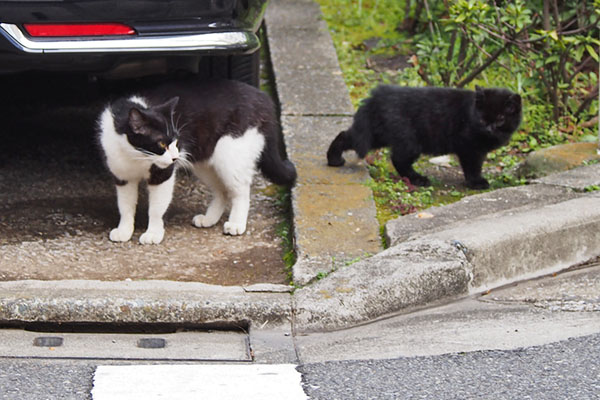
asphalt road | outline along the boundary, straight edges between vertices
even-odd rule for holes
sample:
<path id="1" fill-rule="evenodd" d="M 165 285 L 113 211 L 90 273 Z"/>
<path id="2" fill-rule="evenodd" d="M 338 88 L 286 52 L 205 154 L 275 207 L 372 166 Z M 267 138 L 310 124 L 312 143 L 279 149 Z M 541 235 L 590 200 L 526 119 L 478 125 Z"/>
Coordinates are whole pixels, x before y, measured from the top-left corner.
<path id="1" fill-rule="evenodd" d="M 0 399 L 29 400 L 44 400 L 57 399 L 68 400 L 91 399 L 92 380 L 95 369 L 95 364 L 91 362 L 34 360 L 8 359 L 0 359 Z"/>
<path id="2" fill-rule="evenodd" d="M 359 399 L 594 399 L 600 399 L 600 333 L 546 345 L 506 351 L 481 351 L 426 357 L 410 357 L 385 360 L 361 360 L 317 363 L 302 365 L 297 369 L 302 373 L 305 391 L 312 400 Z M 107 364 L 90 361 L 71 361 L 0 359 L 0 399 L 31 400 L 62 399 L 91 399 L 92 380 L 96 365 Z"/>
<path id="3" fill-rule="evenodd" d="M 313 400 L 356 399 L 600 399 L 600 335 L 593 335 L 551 344 L 508 351 L 483 351 L 427 357 L 404 358 L 378 361 L 351 361 L 329 362 L 300 366 L 305 381 L 305 390 Z"/>

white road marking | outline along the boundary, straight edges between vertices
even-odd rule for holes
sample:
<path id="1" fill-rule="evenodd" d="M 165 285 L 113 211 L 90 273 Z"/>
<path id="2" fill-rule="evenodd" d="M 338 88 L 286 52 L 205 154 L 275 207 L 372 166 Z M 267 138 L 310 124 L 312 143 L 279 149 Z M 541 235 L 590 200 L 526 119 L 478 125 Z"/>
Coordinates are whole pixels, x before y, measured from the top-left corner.
<path id="1" fill-rule="evenodd" d="M 301 386 L 301 375 L 292 364 L 269 365 L 261 364 L 250 364 L 244 365 L 234 364 L 204 365 L 138 365 L 116 366 L 98 366 L 94 376 L 94 386 L 91 393 L 93 400 L 151 400 L 155 399 L 186 400 L 192 399 L 245 400 L 303 400 L 308 399 Z"/>

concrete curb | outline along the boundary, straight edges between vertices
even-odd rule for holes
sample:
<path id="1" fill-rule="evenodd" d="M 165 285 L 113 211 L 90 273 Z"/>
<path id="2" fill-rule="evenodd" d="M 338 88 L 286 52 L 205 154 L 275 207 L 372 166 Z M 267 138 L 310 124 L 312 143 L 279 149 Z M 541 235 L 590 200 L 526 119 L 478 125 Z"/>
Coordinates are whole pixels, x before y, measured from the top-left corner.
<path id="1" fill-rule="evenodd" d="M 297 184 L 292 190 L 292 201 L 297 261 L 293 268 L 293 279 L 296 284 L 304 285 L 312 281 L 319 274 L 327 273 L 349 260 L 369 254 L 378 253 L 381 249 L 375 207 L 370 189 L 362 184 L 369 178 L 365 166 L 355 162 L 353 167 L 340 169 L 327 167 L 325 155 L 329 145 L 338 133 L 351 125 L 351 117 L 354 112 L 339 66 L 336 53 L 326 23 L 322 19 L 319 5 L 311 0 L 272 0 L 266 13 L 269 47 L 277 92 L 281 107 L 281 121 L 289 157 L 295 163 L 298 174 Z"/>
<path id="2" fill-rule="evenodd" d="M 455 246 L 447 242 L 433 239 L 408 242 L 386 250 L 368 259 L 338 270 L 327 277 L 309 286 L 296 291 L 294 298 L 295 325 L 298 332 L 325 331 L 345 328 L 375 319 L 396 311 L 468 293 L 471 276 L 470 265 L 465 255 Z"/>
<path id="3" fill-rule="evenodd" d="M 247 288 L 239 287 L 226 287 L 196 283 L 186 283 L 167 281 L 143 281 L 121 282 L 87 281 L 21 281 L 0 283 L 0 321 L 14 321 L 33 322 L 48 321 L 60 323 L 73 322 L 117 323 L 166 323 L 189 324 L 214 324 L 229 327 L 239 327 L 276 325 L 291 321 L 291 295 L 282 291 L 290 288 L 283 285 L 254 285 Z"/>
<path id="4" fill-rule="evenodd" d="M 493 215 L 462 225 L 401 243 L 371 258 L 341 269 L 313 285 L 297 290 L 294 296 L 296 329 L 301 332 L 343 329 L 397 312 L 441 301 L 446 301 L 481 292 L 513 282 L 553 273 L 600 255 L 600 198 L 597 194 L 588 196 L 498 218 Z"/>
<path id="5" fill-rule="evenodd" d="M 600 253 L 600 196 L 590 196 L 541 207 L 537 209 L 505 216 L 498 218 L 493 215 L 456 229 L 451 229 L 432 235 L 436 239 L 451 241 L 461 246 L 471 264 L 474 278 L 470 284 L 470 292 L 481 292 L 518 280 L 527 279 L 559 271 L 573 265 L 591 259 Z"/>

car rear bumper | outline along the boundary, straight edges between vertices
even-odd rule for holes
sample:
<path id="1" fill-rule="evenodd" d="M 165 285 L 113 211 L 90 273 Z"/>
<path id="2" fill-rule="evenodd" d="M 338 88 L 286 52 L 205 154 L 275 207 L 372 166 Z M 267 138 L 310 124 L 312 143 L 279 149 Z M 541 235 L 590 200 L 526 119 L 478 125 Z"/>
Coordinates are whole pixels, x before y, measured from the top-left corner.
<path id="1" fill-rule="evenodd" d="M 126 53 L 149 52 L 155 53 L 168 52 L 180 53 L 198 51 L 217 54 L 222 53 L 251 53 L 259 48 L 260 42 L 256 34 L 250 31 L 237 31 L 175 34 L 170 35 L 97 38 L 92 37 L 71 39 L 59 38 L 52 38 L 34 39 L 25 35 L 16 24 L 0 23 L 0 34 L 19 50 L 28 53 L 43 53 L 62 54 L 85 53 Z"/>

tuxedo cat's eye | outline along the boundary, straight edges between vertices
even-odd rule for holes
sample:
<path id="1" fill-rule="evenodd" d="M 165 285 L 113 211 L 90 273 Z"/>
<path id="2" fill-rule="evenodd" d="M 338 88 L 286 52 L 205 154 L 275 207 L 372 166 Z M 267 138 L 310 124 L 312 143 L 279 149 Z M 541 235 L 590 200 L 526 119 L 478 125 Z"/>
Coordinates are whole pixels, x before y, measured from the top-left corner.
<path id="1" fill-rule="evenodd" d="M 161 149 L 165 149 L 165 151 L 168 147 L 168 146 L 164 141 L 160 141 L 159 143 L 158 141 L 158 144 Z"/>

